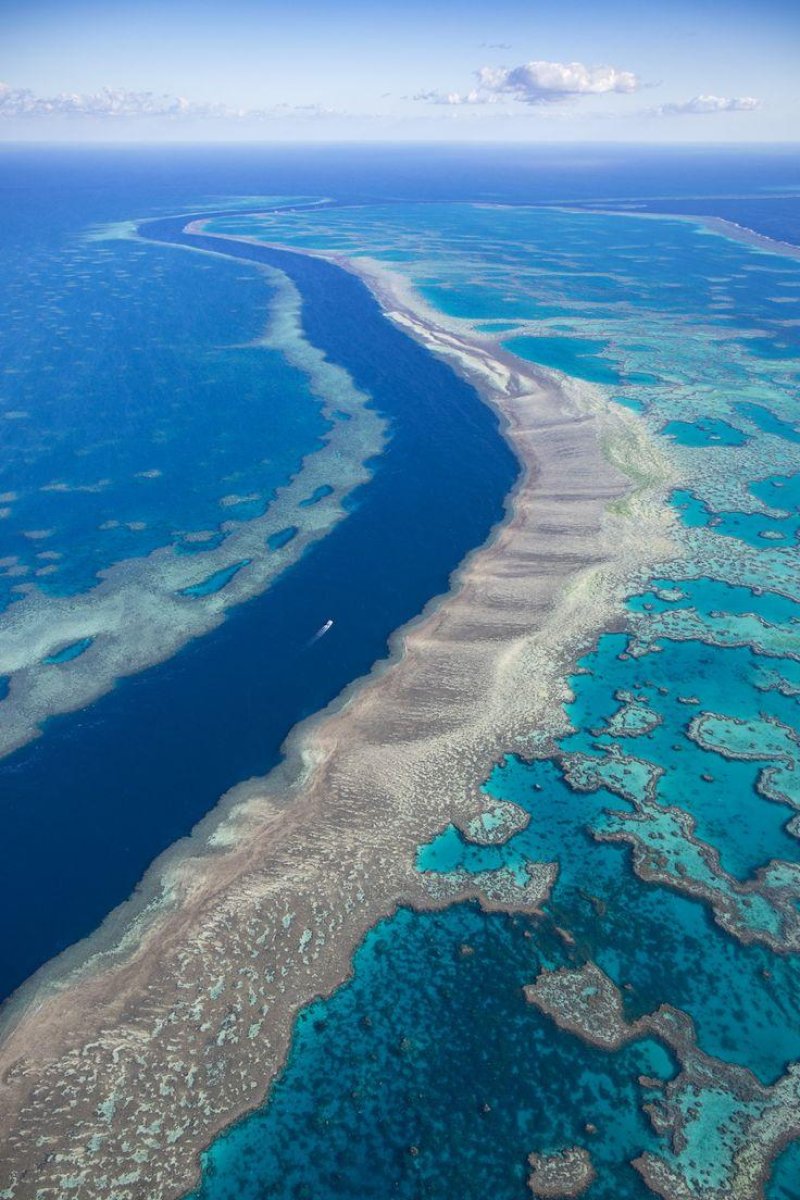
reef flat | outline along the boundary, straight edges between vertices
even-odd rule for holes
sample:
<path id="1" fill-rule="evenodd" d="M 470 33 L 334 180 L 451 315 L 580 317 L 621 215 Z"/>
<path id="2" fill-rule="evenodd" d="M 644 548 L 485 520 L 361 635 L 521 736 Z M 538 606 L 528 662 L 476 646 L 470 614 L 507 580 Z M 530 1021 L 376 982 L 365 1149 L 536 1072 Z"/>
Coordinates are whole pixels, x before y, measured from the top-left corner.
<path id="1" fill-rule="evenodd" d="M 83 964 L 67 963 L 21 995 L 9 1012 L 0 1057 L 0 1126 L 7 1151 L 0 1186 L 8 1199 L 59 1194 L 129 1198 L 177 1196 L 197 1179 L 198 1154 L 220 1130 L 260 1103 L 284 1060 L 296 1014 L 312 997 L 329 994 L 347 977 L 355 948 L 375 923 L 401 906 L 432 909 L 470 898 L 487 907 L 539 913 L 558 875 L 554 862 L 531 863 L 525 869 L 432 875 L 416 869 L 417 848 L 450 824 L 465 830 L 497 806 L 478 787 L 504 752 L 534 750 L 533 728 L 552 738 L 568 728 L 559 703 L 570 697 L 565 676 L 599 631 L 615 625 L 632 585 L 673 553 L 674 514 L 663 502 L 673 474 L 636 415 L 611 405 L 589 385 L 552 376 L 437 319 L 387 272 L 364 272 L 390 318 L 465 376 L 502 415 L 506 436 L 525 469 L 496 536 L 462 565 L 447 596 L 396 636 L 392 656 L 332 709 L 297 729 L 278 772 L 234 790 L 191 839 L 152 868 L 135 908 L 122 912 L 83 948 Z"/>

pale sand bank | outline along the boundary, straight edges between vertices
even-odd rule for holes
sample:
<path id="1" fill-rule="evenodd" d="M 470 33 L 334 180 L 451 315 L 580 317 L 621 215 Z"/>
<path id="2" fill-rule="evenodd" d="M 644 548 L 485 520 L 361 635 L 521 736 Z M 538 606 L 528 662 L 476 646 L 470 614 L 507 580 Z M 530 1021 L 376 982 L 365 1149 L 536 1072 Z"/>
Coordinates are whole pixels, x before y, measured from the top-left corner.
<path id="1" fill-rule="evenodd" d="M 415 850 L 452 820 L 462 827 L 484 806 L 478 787 L 502 752 L 530 748 L 532 732 L 562 729 L 566 673 L 599 631 L 620 621 L 623 596 L 648 565 L 672 556 L 670 512 L 660 501 L 671 482 L 669 467 L 635 415 L 606 403 L 594 388 L 543 372 L 449 328 L 383 270 L 341 263 L 363 275 L 392 319 L 471 381 L 502 416 L 505 434 L 525 468 L 505 520 L 488 544 L 465 560 L 447 595 L 395 636 L 392 657 L 323 714 L 299 727 L 288 742 L 286 763 L 268 777 L 237 788 L 192 837 L 153 865 L 138 901 L 29 988 L 11 1010 L 0 1054 L 0 1132 L 4 1146 L 0 1188 L 5 1199 L 69 1194 L 139 1200 L 181 1196 L 198 1178 L 198 1154 L 222 1128 L 261 1103 L 286 1054 L 296 1013 L 313 997 L 328 994 L 348 976 L 354 950 L 374 923 L 400 906 L 433 907 L 474 896 L 487 908 L 538 910 L 556 879 L 555 864 L 535 866 L 524 889 L 502 874 L 431 882 L 414 868 Z"/>

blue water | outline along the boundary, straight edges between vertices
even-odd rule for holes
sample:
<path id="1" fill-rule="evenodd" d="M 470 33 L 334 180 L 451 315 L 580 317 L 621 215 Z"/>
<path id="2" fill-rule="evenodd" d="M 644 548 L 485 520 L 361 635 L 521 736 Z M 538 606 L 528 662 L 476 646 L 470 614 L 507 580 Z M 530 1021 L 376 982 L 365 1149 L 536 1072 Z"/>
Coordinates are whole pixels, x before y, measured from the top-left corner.
<path id="1" fill-rule="evenodd" d="M 793 1142 L 780 1157 L 776 1165 L 773 1177 L 766 1190 L 767 1200 L 794 1200 L 797 1195 L 797 1181 L 800 1176 L 800 1142 Z"/>
<path id="2" fill-rule="evenodd" d="M 739 150 L 733 152 L 739 159 L 742 171 L 738 181 L 740 190 L 749 194 L 736 196 L 727 194 L 720 178 L 717 193 L 711 200 L 704 194 L 709 180 L 697 175 L 698 185 L 692 198 L 683 198 L 680 193 L 691 189 L 691 183 L 686 187 L 674 186 L 657 200 L 646 198 L 634 207 L 647 211 L 676 213 L 720 217 L 770 238 L 800 246 L 800 211 L 797 200 L 797 179 L 790 174 L 780 179 L 768 168 L 765 176 L 759 177 L 759 170 L 764 164 L 758 154 L 752 155 L 747 151 Z M 787 166 L 792 152 L 787 146 Z M 646 197 L 643 189 L 639 195 Z"/>
<path id="3" fill-rule="evenodd" d="M 0 572 L 0 607 L 12 602 L 31 581 L 47 594 L 73 594 L 93 586 L 100 570 L 118 561 L 181 541 L 189 533 L 216 529 L 222 519 L 257 515 L 298 467 L 303 456 L 318 447 L 327 426 L 305 381 L 276 351 L 246 345 L 262 333 L 272 292 L 259 273 L 218 258 L 178 255 L 144 242 L 82 243 L 80 226 L 64 229 L 45 217 L 31 247 L 26 221 L 15 210 L 2 214 L 5 252 L 0 267 L 4 310 L 0 337 L 5 373 L 0 407 L 4 452 L 0 466 L 0 494 L 12 496 L 3 525 L 2 555 L 15 557 L 13 572 Z M 248 505 L 219 502 L 230 496 L 254 496 Z M 72 220 L 90 217 L 78 209 Z"/>
<path id="4" fill-rule="evenodd" d="M 699 447 L 716 444 L 732 446 L 743 445 L 748 441 L 746 434 L 725 421 L 713 418 L 706 418 L 695 422 L 681 421 L 669 421 L 662 429 L 663 434 L 681 445 Z"/>
<path id="5" fill-rule="evenodd" d="M 230 264 L 149 242 L 131 263 L 126 243 L 109 244 L 107 336 L 64 354 L 72 406 L 85 394 L 87 413 L 55 440 L 59 470 L 44 472 L 48 451 L 12 420 L 14 443 L 31 454 L 31 519 L 10 528 L 16 554 L 36 571 L 45 540 L 22 535 L 48 528 L 65 565 L 42 577 L 49 587 L 84 588 L 100 566 L 181 533 L 217 525 L 218 480 L 232 473 L 231 492 L 265 498 L 325 430 L 313 403 L 289 415 L 303 389 L 283 361 L 235 347 L 261 330 L 271 289 L 251 266 L 258 259 L 285 270 L 303 295 L 303 328 L 308 339 L 349 372 L 389 422 L 390 442 L 341 523 L 262 594 L 169 661 L 121 684 L 82 713 L 52 719 L 40 740 L 0 763 L 3 846 L 0 903 L 5 914 L 0 979 L 7 991 L 54 953 L 88 932 L 131 890 L 150 861 L 206 813 L 228 786 L 275 763 L 283 737 L 299 718 L 320 708 L 385 651 L 388 635 L 446 586 L 448 573 L 497 521 L 517 470 L 492 418 L 472 391 L 386 322 L 358 280 L 324 263 L 247 246 Z M 641 1108 L 640 1072 L 667 1077 L 675 1068 L 662 1048 L 647 1041 L 607 1056 L 558 1031 L 525 1002 L 520 989 L 545 965 L 594 958 L 622 987 L 631 1017 L 667 999 L 692 1013 L 704 1051 L 750 1067 L 768 1083 L 800 1052 L 795 961 L 725 935 L 704 905 L 671 888 L 641 884 L 631 869 L 629 846 L 595 839 L 631 806 L 610 788 L 570 788 L 560 759 L 531 763 L 509 758 L 493 772 L 486 789 L 529 810 L 532 824 L 502 848 L 475 848 L 452 829 L 422 852 L 419 866 L 430 871 L 555 857 L 562 870 L 545 922 L 486 916 L 466 905 L 437 914 L 400 913 L 367 936 L 351 982 L 301 1016 L 287 1068 L 266 1107 L 217 1141 L 205 1160 L 203 1200 L 232 1197 L 524 1197 L 527 1153 L 571 1143 L 588 1145 L 601 1174 L 589 1197 L 626 1200 L 649 1195 L 627 1162 L 656 1139 Z M 729 196 L 798 182 L 793 152 L 493 150 L 429 150 L 3 151 L 2 221 L 16 255 L 40 254 L 33 299 L 47 311 L 43 345 L 56 345 L 57 321 L 81 323 L 88 297 L 68 283 L 77 237 L 99 222 L 195 210 L 241 194 L 329 195 L 366 204 L 386 200 L 620 201 L 668 211 L 701 211 L 696 195 Z M 640 661 L 628 655 L 624 635 L 608 634 L 582 664 L 569 714 L 576 731 L 558 750 L 602 761 L 612 744 L 667 766 L 658 799 L 684 807 L 734 878 L 745 878 L 772 855 L 795 861 L 797 843 L 784 829 L 791 811 L 754 793 L 762 760 L 738 762 L 701 749 L 686 734 L 696 707 L 797 725 L 797 699 L 768 684 L 767 666 L 797 683 L 796 663 L 698 641 L 670 641 Z M 692 253 L 652 223 L 608 248 L 609 278 L 589 280 L 568 269 L 562 297 L 539 301 L 538 317 L 556 321 L 581 300 L 646 306 L 666 269 L 684 285 L 658 297 L 679 322 L 694 288 Z M 576 339 L 573 330 L 530 339 L 516 349 L 585 378 L 610 384 L 631 407 L 646 411 L 654 402 L 647 387 L 672 386 L 663 362 L 647 363 L 647 340 L 623 354 L 599 332 Z M 754 610 L 780 627 L 794 620 L 791 600 L 712 580 L 662 580 L 630 603 L 632 616 L 723 612 L 733 619 Z M 710 507 L 689 492 L 679 499 L 687 526 L 728 534 L 726 542 L 771 547 L 759 533 L 780 526 L 788 543 L 796 521 Z M 532 310 L 504 281 L 481 281 L 481 309 L 472 295 L 439 286 L 432 271 L 424 291 L 452 315 L 516 319 Z M 788 239 L 800 229 L 798 200 L 761 196 L 735 204 L 741 222 Z M 714 416 L 670 412 L 675 444 L 692 450 L 739 444 Z M 257 440 L 233 430 L 221 458 L 205 461 L 240 382 L 243 411 L 264 424 Z M 780 461 L 770 476 L 749 483 L 754 496 L 791 513 L 800 478 Z M 621 691 L 658 712 L 661 724 L 631 736 L 612 731 Z M 734 278 L 729 293 L 756 326 L 770 315 L 767 293 Z M 787 414 L 750 406 L 740 417 L 792 447 Z M 141 378 L 147 345 L 155 338 L 162 379 L 147 396 L 123 382 Z M 790 1151 L 778 1166 L 770 1200 L 791 1200 L 796 1156 Z M 113 480 L 96 492 L 39 492 L 43 480 L 93 484 Z M 141 347 L 118 333 L 129 288 Z M 787 363 L 790 347 L 770 336 L 753 354 Z M 164 398 L 182 371 L 186 393 L 163 423 Z M 707 324 L 724 333 L 735 317 L 709 306 Z M 132 415 L 121 438 L 111 417 L 127 399 Z M 255 442 L 278 447 L 270 464 L 254 460 Z M 304 653 L 310 635 L 333 616 L 330 634 Z M 197 580 L 211 594 L 232 580 L 217 574 Z M 385 205 L 386 239 L 404 215 Z M 178 225 L 167 220 L 149 235 L 176 238 Z M 158 288 L 145 288 L 146 264 L 159 266 Z M 153 432 L 175 431 L 159 459 Z M 570 951 L 552 930 L 567 925 L 576 939 Z M 706 210 L 730 216 L 732 203 L 706 200 Z M 472 222 L 480 238 L 495 219 L 484 213 Z M 44 382 L 28 364 L 29 385 L 45 396 Z M 109 518 L 123 521 L 99 539 L 94 531 Z M 41 430 L 56 427 L 43 398 Z M 191 324 L 192 336 L 176 349 L 171 344 Z M 456 234 L 465 218 L 441 216 Z"/>
<path id="6" fill-rule="evenodd" d="M 722 611 L 732 615 L 757 612 L 765 621 L 779 623 L 800 619 L 800 605 L 793 599 L 774 593 L 757 593 L 747 587 L 738 587 L 709 578 L 702 578 L 697 580 L 683 580 L 677 585 L 668 580 L 655 579 L 650 582 L 654 590 L 631 597 L 626 605 L 630 611 L 664 611 L 686 608 L 702 609 L 707 612 Z M 674 589 L 679 594 L 674 597 L 670 594 Z"/>
<path id="7" fill-rule="evenodd" d="M 84 638 L 67 646 L 61 650 L 55 653 L 45 657 L 43 661 L 48 664 L 55 665 L 69 662 L 78 657 L 86 651 L 92 643 L 93 638 Z"/>
<path id="8" fill-rule="evenodd" d="M 79 716 L 51 718 L 44 737 L 0 763 L 5 853 L 0 879 L 0 909 L 19 913 L 17 921 L 3 923 L 0 980 L 5 994 L 51 956 L 84 935 L 129 894 L 151 860 L 191 828 L 230 786 L 275 764 L 283 738 L 297 721 L 322 707 L 385 653 L 390 633 L 421 610 L 428 599 L 446 589 L 449 573 L 500 517 L 517 468 L 492 415 L 469 388 L 386 321 L 361 282 L 337 268 L 295 256 L 254 252 L 285 270 L 302 290 L 304 332 L 334 362 L 343 364 L 391 422 L 391 441 L 348 517 L 265 594 L 231 615 L 222 628 L 186 648 L 171 661 L 125 681 Z M 302 653 L 310 635 L 333 616 L 335 629 L 309 653 Z M 211 579 L 209 590 L 226 582 Z"/>
<path id="9" fill-rule="evenodd" d="M 180 594 L 189 597 L 204 597 L 218 592 L 228 584 L 240 570 L 248 565 L 251 560 L 245 559 L 229 567 L 215 572 L 200 582 L 182 589 Z"/>
<path id="10" fill-rule="evenodd" d="M 310 507 L 316 504 L 321 500 L 332 493 L 333 489 L 328 485 L 320 485 L 304 500 L 300 502 L 302 507 Z"/>
<path id="11" fill-rule="evenodd" d="M 742 402 L 738 402 L 736 406 L 737 411 L 753 423 L 764 432 L 770 433 L 791 442 L 800 443 L 800 429 L 793 423 L 783 420 L 769 410 L 760 405 Z M 796 355 L 796 348 L 792 347 L 790 356 Z"/>
<path id="12" fill-rule="evenodd" d="M 277 550 L 288 544 L 296 535 L 298 531 L 298 527 L 294 526 L 289 526 L 271 535 L 267 538 L 267 545 L 270 550 Z"/>

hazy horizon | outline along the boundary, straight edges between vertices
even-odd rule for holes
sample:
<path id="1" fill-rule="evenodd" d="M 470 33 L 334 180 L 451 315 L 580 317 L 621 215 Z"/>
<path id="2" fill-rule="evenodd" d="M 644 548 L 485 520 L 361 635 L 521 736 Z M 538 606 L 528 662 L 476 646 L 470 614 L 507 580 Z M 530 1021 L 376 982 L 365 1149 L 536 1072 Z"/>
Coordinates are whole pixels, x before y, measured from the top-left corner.
<path id="1" fill-rule="evenodd" d="M 499 0 L 490 10 L 472 0 L 447 1 L 434 7 L 412 0 L 400 10 L 382 1 L 347 0 L 333 8 L 317 0 L 287 10 L 267 0 L 145 2 L 81 0 L 67 10 L 49 0 L 3 4 L 0 17 L 0 141 L 229 142 L 486 142 L 676 144 L 763 144 L 796 141 L 797 49 L 800 44 L 800 10 L 782 0 L 768 0 L 757 12 L 740 0 L 708 0 L 699 6 L 680 0 L 669 6 L 610 0 L 601 10 L 584 0 L 572 0 L 555 11 L 539 10 L 523 0 Z"/>

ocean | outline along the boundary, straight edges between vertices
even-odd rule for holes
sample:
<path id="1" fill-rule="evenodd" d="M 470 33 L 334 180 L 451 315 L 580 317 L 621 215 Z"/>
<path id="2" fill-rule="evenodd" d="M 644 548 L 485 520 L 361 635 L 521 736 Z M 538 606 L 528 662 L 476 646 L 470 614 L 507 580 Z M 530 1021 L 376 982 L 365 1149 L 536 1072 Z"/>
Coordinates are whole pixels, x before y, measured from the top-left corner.
<path id="1" fill-rule="evenodd" d="M 364 458 L 365 441 L 349 447 L 369 476 L 340 495 L 343 512 L 262 588 L 139 674 L 120 679 L 101 661 L 114 687 L 75 713 L 58 691 L 42 735 L 0 761 L 4 838 L 2 978 L 6 994 L 57 952 L 89 933 L 131 891 L 149 863 L 208 812 L 227 788 L 274 765 L 290 727 L 329 702 L 386 654 L 390 633 L 447 588 L 449 574 L 500 518 L 518 470 L 493 417 L 467 385 L 387 322 L 360 281 L 326 262 L 241 243 L 227 260 L 168 246 L 186 214 L 214 213 L 210 230 L 291 246 L 366 255 L 405 275 L 435 309 L 523 357 L 604 387 L 611 398 L 640 414 L 677 464 L 678 553 L 629 597 L 629 633 L 606 633 L 571 678 L 570 733 L 548 757 L 506 758 L 484 784 L 489 795 L 528 810 L 531 824 L 501 846 L 478 846 L 452 827 L 419 851 L 418 869 L 438 873 L 557 860 L 560 874 L 548 912 L 574 939 L 570 952 L 528 920 L 457 906 L 437 914 L 402 912 L 372 931 L 357 955 L 353 979 L 300 1016 L 289 1061 L 265 1107 L 220 1138 L 206 1155 L 200 1197 L 525 1196 L 527 1153 L 578 1144 L 590 1149 L 598 1177 L 586 1194 L 599 1200 L 652 1195 L 629 1161 L 647 1149 L 698 1189 L 724 1171 L 733 1151 L 723 1133 L 726 1098 L 687 1121 L 687 1147 L 668 1146 L 643 1113 L 641 1077 L 669 1080 L 676 1068 L 670 1051 L 649 1037 L 610 1055 L 557 1028 L 522 995 L 540 970 L 592 959 L 623 989 L 630 1019 L 669 1002 L 692 1016 L 702 1051 L 772 1084 L 800 1054 L 796 955 L 775 952 L 794 935 L 785 897 L 794 885 L 798 676 L 800 263 L 699 229 L 686 214 L 718 215 L 780 241 L 800 241 L 800 169 L 795 152 L 488 149 L 337 149 L 308 151 L 4 150 L 9 318 L 2 403 L 8 420 L 5 617 L 35 606 L 39 630 L 47 628 L 48 599 L 82 598 L 111 569 L 118 604 L 144 569 L 114 566 L 159 551 L 198 564 L 225 520 L 265 521 L 277 494 L 361 404 L 385 423 L 386 441 Z M 252 263 L 283 273 L 300 297 L 302 338 L 346 374 L 352 413 L 323 404 L 299 358 L 256 343 L 283 286 Z M 77 628 L 36 660 L 36 680 L 98 656 L 104 645 Z M 184 600 L 213 606 L 250 568 L 249 558 L 217 567 Z M 309 490 L 307 507 L 269 536 L 266 553 L 282 552 L 327 495 Z M 769 1185 L 770 1200 L 793 1200 L 798 1159 L 790 1148 Z M 149 218 L 145 241 L 114 235 L 114 223 Z M 787 864 L 756 893 L 745 884 L 771 859 Z M 313 476 L 316 488 L 339 488 L 335 476 Z"/>

